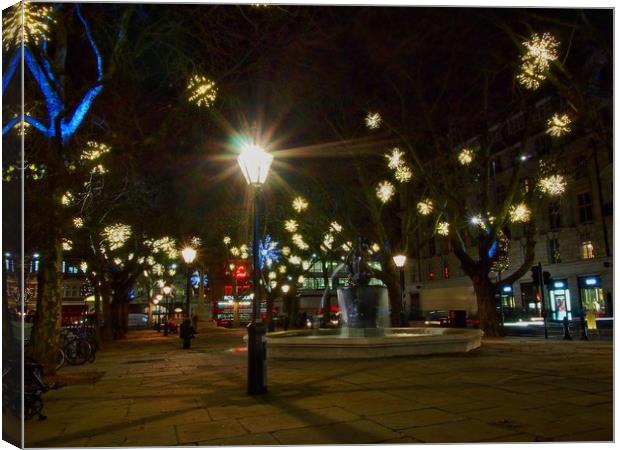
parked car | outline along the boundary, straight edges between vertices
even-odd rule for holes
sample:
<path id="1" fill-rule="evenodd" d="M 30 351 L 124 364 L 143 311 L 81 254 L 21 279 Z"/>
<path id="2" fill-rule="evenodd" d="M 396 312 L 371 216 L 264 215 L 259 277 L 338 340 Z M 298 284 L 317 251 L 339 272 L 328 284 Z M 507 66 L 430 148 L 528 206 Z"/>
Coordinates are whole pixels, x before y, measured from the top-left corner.
<path id="1" fill-rule="evenodd" d="M 429 312 L 425 321 L 425 325 L 439 326 L 446 327 L 450 325 L 449 311 L 439 310 Z"/>

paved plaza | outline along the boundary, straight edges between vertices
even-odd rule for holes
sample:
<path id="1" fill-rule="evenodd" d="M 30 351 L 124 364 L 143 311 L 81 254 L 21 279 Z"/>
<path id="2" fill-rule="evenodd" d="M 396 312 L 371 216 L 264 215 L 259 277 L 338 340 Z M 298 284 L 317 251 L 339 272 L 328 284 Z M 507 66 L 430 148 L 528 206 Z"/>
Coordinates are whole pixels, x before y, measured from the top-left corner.
<path id="1" fill-rule="evenodd" d="M 480 350 L 468 354 L 351 361 L 270 361 L 268 372 L 269 394 L 253 397 L 246 394 L 246 358 L 242 340 L 244 330 L 202 329 L 189 351 L 183 351 L 178 336 L 165 337 L 153 331 L 133 331 L 127 340 L 114 342 L 98 353 L 95 364 L 65 367 L 59 373 L 68 383 L 67 387 L 44 394 L 46 421 L 26 421 L 26 447 L 114 446 L 233 445 L 501 442 L 572 441 L 612 441 L 612 343 L 527 339 L 486 340 Z"/>

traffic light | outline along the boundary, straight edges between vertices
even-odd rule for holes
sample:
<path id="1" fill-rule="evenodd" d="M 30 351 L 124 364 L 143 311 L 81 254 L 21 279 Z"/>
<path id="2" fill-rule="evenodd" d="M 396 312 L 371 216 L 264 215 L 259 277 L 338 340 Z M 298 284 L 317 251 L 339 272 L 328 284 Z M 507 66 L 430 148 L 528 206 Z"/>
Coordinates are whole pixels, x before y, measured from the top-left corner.
<path id="1" fill-rule="evenodd" d="M 538 266 L 533 266 L 531 269 L 531 275 L 533 282 L 534 286 L 539 286 L 541 278 L 540 269 Z"/>
<path id="2" fill-rule="evenodd" d="M 542 275 L 543 275 L 543 281 L 544 285 L 548 286 L 551 285 L 552 282 L 551 275 L 548 271 L 544 271 Z"/>

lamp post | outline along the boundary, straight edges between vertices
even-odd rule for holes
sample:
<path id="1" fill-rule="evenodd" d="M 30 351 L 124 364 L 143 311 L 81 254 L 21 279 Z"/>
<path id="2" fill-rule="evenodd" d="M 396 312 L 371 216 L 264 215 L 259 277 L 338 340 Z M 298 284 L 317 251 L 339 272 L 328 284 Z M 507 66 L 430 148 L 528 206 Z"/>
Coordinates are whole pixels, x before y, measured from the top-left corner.
<path id="1" fill-rule="evenodd" d="M 170 305 L 169 298 L 171 291 L 171 287 L 169 286 L 164 286 L 163 289 L 164 294 L 167 312 L 167 314 L 166 319 L 167 317 L 166 323 L 164 327 L 164 336 L 167 336 L 169 331 L 168 328 L 168 323 L 170 320 L 170 315 L 171 309 Z"/>
<path id="2" fill-rule="evenodd" d="M 191 273 L 190 266 L 195 259 L 197 253 L 195 249 L 191 247 L 185 247 L 181 252 L 183 259 L 186 264 L 186 290 L 185 309 L 186 317 L 190 318 L 190 301 L 191 279 Z"/>
<path id="3" fill-rule="evenodd" d="M 400 281 L 401 312 L 400 316 L 401 322 L 401 326 L 406 326 L 407 322 L 406 320 L 405 305 L 405 285 L 404 266 L 406 262 L 407 256 L 400 254 L 393 256 L 393 260 L 395 264 L 399 269 Z"/>
<path id="4" fill-rule="evenodd" d="M 266 379 L 266 369 L 265 326 L 260 317 L 260 287 L 259 283 L 260 275 L 259 246 L 259 195 L 261 187 L 266 180 L 272 161 L 274 157 L 261 148 L 253 144 L 245 147 L 238 158 L 239 165 L 247 183 L 253 187 L 254 222 L 252 251 L 253 255 L 253 309 L 252 320 L 248 327 L 248 393 L 252 395 L 267 393 Z"/>

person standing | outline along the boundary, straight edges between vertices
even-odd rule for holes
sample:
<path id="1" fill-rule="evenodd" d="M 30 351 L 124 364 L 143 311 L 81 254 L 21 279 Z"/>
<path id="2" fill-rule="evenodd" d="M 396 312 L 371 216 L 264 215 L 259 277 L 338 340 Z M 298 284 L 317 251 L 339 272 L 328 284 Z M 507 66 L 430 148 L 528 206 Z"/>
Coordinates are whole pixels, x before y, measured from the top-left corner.
<path id="1" fill-rule="evenodd" d="M 180 327 L 180 334 L 179 332 L 180 337 L 183 341 L 183 349 L 191 349 L 191 340 L 194 336 L 195 331 L 193 327 L 189 318 L 185 318 L 183 322 Z"/>

